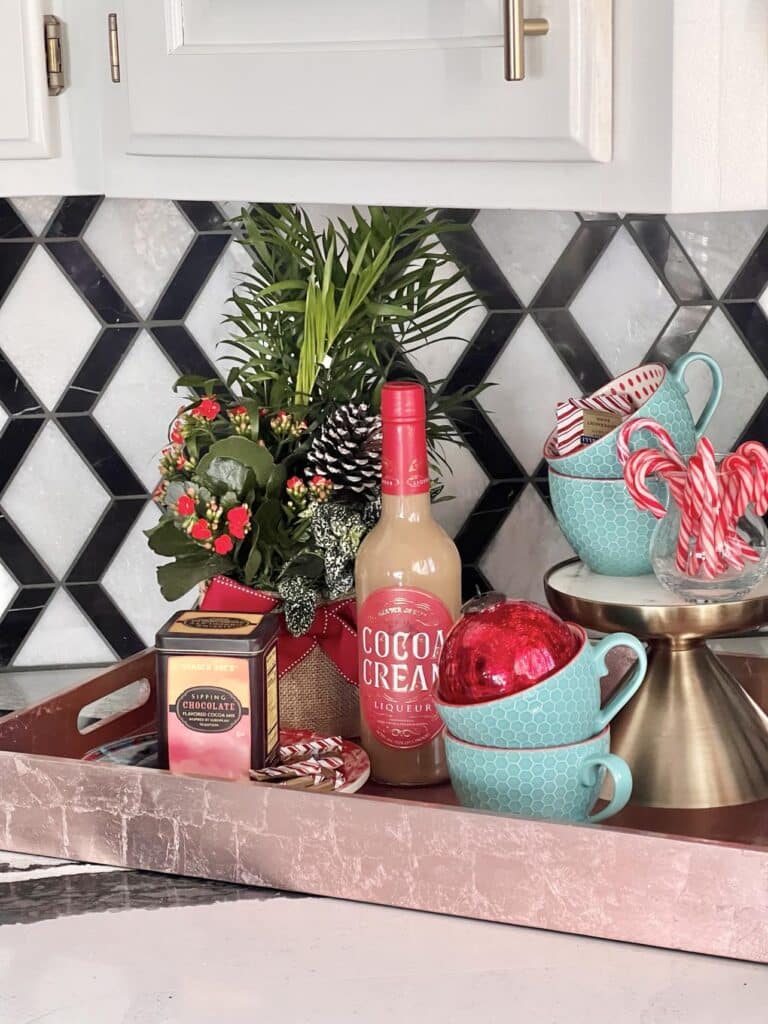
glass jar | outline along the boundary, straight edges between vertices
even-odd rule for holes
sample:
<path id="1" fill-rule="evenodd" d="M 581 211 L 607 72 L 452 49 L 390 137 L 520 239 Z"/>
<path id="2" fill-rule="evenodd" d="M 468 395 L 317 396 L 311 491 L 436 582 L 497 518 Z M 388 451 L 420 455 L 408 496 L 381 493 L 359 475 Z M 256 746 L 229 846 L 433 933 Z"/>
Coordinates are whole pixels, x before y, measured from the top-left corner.
<path id="1" fill-rule="evenodd" d="M 757 586 L 768 570 L 768 534 L 765 523 L 750 504 L 743 515 L 733 524 L 731 533 L 726 529 L 707 557 L 697 536 L 687 535 L 681 543 L 681 509 L 671 497 L 667 501 L 667 513 L 658 523 L 652 536 L 650 553 L 653 570 L 660 584 L 690 603 L 709 603 L 740 600 Z M 719 463 L 722 457 L 718 457 L 718 477 L 721 494 L 728 491 L 730 473 L 722 469 Z M 746 543 L 757 557 L 748 558 L 733 556 L 739 541 Z M 717 569 L 712 570 L 712 550 L 716 552 Z"/>

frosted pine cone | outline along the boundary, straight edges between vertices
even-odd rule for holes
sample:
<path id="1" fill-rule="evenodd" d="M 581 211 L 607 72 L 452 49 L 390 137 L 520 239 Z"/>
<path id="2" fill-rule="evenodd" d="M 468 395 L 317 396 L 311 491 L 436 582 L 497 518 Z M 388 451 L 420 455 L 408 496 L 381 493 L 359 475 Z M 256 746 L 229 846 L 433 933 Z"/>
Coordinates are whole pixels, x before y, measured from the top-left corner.
<path id="1" fill-rule="evenodd" d="M 320 476 L 328 478 L 334 484 L 334 495 L 345 490 L 361 495 L 374 495 L 380 488 L 381 426 L 380 418 L 369 410 L 368 404 L 351 402 L 339 407 L 316 433 L 307 455 L 307 477 Z"/>

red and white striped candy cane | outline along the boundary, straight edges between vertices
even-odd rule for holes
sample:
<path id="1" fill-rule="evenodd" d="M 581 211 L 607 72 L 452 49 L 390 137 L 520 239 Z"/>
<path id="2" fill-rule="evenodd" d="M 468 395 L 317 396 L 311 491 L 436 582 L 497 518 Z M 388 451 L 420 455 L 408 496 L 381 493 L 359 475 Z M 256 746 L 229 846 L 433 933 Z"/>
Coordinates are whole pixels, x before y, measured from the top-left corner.
<path id="1" fill-rule="evenodd" d="M 743 456 L 751 463 L 753 474 L 753 483 L 752 500 L 758 515 L 765 515 L 768 510 L 768 452 L 763 445 L 755 441 L 748 441 L 741 445 L 737 450 L 736 454 Z"/>
<path id="2" fill-rule="evenodd" d="M 641 418 L 627 420 L 620 429 L 616 449 L 618 460 L 623 467 L 630 456 L 629 441 L 632 435 L 639 430 L 643 429 L 654 436 L 659 442 L 661 449 L 667 457 L 677 463 L 678 469 L 685 470 L 685 461 L 677 449 L 669 432 L 656 421 L 648 417 L 639 417 Z"/>
<path id="3" fill-rule="evenodd" d="M 714 579 L 720 570 L 720 558 L 717 541 L 717 525 L 720 506 L 720 498 L 715 453 L 710 441 L 705 437 L 701 437 L 697 444 L 696 454 L 699 462 L 689 472 L 696 470 L 695 489 L 700 505 L 700 525 L 694 558 L 694 565 L 707 579 Z"/>
<path id="4" fill-rule="evenodd" d="M 638 508 L 644 511 L 648 511 L 659 520 L 666 515 L 666 508 L 649 490 L 646 482 L 648 477 L 655 474 L 665 477 L 679 474 L 678 464 L 661 452 L 653 449 L 643 449 L 630 455 L 624 466 L 624 478 L 630 495 Z M 679 493 L 679 483 L 674 483 L 670 488 Z"/>

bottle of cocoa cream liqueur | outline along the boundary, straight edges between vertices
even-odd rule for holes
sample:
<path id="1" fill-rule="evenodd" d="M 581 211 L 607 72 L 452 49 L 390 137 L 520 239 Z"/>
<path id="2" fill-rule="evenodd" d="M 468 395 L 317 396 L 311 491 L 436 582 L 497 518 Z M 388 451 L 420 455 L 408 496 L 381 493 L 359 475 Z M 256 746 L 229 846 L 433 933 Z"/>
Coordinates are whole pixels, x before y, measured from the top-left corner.
<path id="1" fill-rule="evenodd" d="M 414 786 L 438 783 L 447 778 L 441 722 L 433 703 L 440 652 L 445 636 L 460 612 L 460 559 L 456 546 L 431 516 L 424 389 L 416 383 L 390 383 L 383 387 L 381 411 L 383 426 L 382 471 L 382 513 L 380 521 L 363 542 L 356 561 L 356 580 L 362 743 L 371 759 L 373 779 L 393 785 Z"/>

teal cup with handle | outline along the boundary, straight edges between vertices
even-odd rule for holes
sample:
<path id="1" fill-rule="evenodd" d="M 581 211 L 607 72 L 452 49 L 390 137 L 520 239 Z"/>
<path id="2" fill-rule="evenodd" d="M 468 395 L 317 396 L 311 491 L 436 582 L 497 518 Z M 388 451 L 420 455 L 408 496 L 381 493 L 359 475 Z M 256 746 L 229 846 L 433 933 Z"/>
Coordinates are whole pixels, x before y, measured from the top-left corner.
<path id="1" fill-rule="evenodd" d="M 448 768 L 453 788 L 460 803 L 467 807 L 528 818 L 597 823 L 617 814 L 629 801 L 632 791 L 631 771 L 625 761 L 610 751 L 610 730 L 607 726 L 601 733 L 577 743 L 535 749 L 503 749 L 480 746 L 457 739 L 449 734 L 444 737 Z M 613 796 L 605 808 L 590 814 L 596 803 L 607 772 L 613 779 Z"/>
<path id="2" fill-rule="evenodd" d="M 552 508 L 565 537 L 581 560 L 596 573 L 613 576 L 637 576 L 651 573 L 650 544 L 657 522 L 649 512 L 638 509 L 630 495 L 623 478 L 616 480 L 565 476 L 550 467 L 548 477 Z M 661 480 L 648 480 L 648 488 L 660 501 L 666 503 L 666 487 Z"/>
<path id="3" fill-rule="evenodd" d="M 580 640 L 577 653 L 561 670 L 520 692 L 482 703 L 468 704 L 447 704 L 435 698 L 435 707 L 450 733 L 456 738 L 486 747 L 505 748 L 531 748 L 557 746 L 581 741 L 602 732 L 639 689 L 645 676 L 647 665 L 646 651 L 641 642 L 629 633 L 614 633 L 592 645 L 582 627 L 568 624 Z M 638 656 L 635 665 L 607 702 L 602 706 L 600 679 L 607 674 L 606 656 L 611 649 L 628 647 Z"/>
<path id="4" fill-rule="evenodd" d="M 669 432 L 681 455 L 688 456 L 694 453 L 697 440 L 704 432 L 719 403 L 723 386 L 722 373 L 716 361 L 706 353 L 692 352 L 680 358 L 669 368 L 659 363 L 653 363 L 630 370 L 611 381 L 593 394 L 599 396 L 616 394 L 630 396 L 636 408 L 629 418 L 651 417 Z M 608 479 L 619 479 L 623 474 L 615 452 L 620 426 L 607 434 L 575 452 L 560 457 L 556 442 L 556 431 L 552 432 L 545 443 L 544 455 L 551 468 L 566 476 Z M 688 389 L 683 375 L 692 362 L 702 361 L 709 368 L 712 378 L 712 390 L 698 421 L 694 422 L 686 397 Z M 658 447 L 657 440 L 645 431 L 639 431 L 630 439 L 631 450 L 649 446 Z"/>

